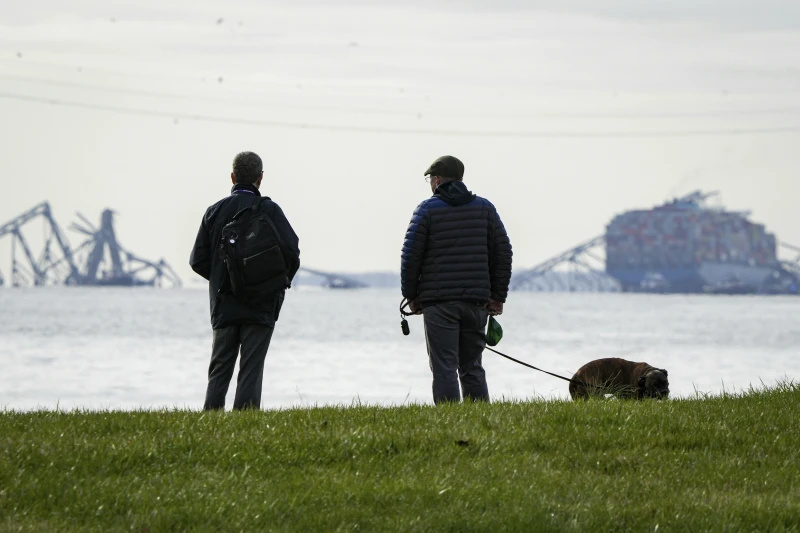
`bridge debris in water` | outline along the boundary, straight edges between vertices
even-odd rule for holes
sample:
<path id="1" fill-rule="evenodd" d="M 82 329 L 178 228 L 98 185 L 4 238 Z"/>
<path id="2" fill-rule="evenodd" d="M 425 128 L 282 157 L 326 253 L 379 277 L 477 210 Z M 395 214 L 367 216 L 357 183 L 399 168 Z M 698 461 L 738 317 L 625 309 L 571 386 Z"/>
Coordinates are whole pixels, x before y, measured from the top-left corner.
<path id="1" fill-rule="evenodd" d="M 369 286 L 367 283 L 348 276 L 333 273 L 329 273 L 304 267 L 300 267 L 300 271 L 322 279 L 321 287 L 336 289 L 344 289 L 365 288 Z M 295 284 L 298 284 L 298 278 L 295 278 Z"/>
<path id="2" fill-rule="evenodd" d="M 117 239 L 113 223 L 114 212 L 108 208 L 103 211 L 98 229 L 86 217 L 78 213 L 79 222 L 73 223 L 69 228 L 84 235 L 85 240 L 73 249 L 53 216 L 50 206 L 46 201 L 0 226 L 0 239 L 6 236 L 11 237 L 11 275 L 10 284 L 15 287 L 24 286 L 63 285 L 94 286 L 164 286 L 181 287 L 181 280 L 165 260 L 151 261 L 138 256 L 122 247 Z M 39 254 L 34 254 L 31 237 L 22 232 L 37 221 L 44 223 L 44 233 Z M 0 273 L 0 286 L 6 282 Z"/>

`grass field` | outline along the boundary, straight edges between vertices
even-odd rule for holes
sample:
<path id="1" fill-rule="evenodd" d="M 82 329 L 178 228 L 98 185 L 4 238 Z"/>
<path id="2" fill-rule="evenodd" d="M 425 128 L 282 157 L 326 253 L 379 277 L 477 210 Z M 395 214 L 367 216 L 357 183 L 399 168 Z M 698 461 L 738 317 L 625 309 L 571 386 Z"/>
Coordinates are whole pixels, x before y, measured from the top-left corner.
<path id="1" fill-rule="evenodd" d="M 0 531 L 575 531 L 800 531 L 800 384 L 785 384 L 735 395 L 665 401 L 549 401 L 384 408 L 368 406 L 331 407 L 261 412 L 213 413 L 181 411 L 101 412 L 0 412 Z"/>

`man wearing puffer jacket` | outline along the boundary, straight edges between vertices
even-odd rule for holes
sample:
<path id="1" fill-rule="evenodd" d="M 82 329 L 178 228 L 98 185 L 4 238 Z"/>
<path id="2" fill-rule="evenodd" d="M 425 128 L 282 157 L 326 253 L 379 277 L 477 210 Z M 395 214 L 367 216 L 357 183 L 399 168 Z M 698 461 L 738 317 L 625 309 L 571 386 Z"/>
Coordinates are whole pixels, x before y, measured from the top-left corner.
<path id="1" fill-rule="evenodd" d="M 464 166 L 459 159 L 448 155 L 436 159 L 424 174 L 430 184 L 433 196 L 419 204 L 414 212 L 406 234 L 401 255 L 401 288 L 403 297 L 407 299 L 412 312 L 423 314 L 427 347 L 433 379 L 433 399 L 436 404 L 464 399 L 489 401 L 489 395 L 482 360 L 488 316 L 502 314 L 511 275 L 512 248 L 504 226 L 493 204 L 469 191 L 463 182 Z"/>

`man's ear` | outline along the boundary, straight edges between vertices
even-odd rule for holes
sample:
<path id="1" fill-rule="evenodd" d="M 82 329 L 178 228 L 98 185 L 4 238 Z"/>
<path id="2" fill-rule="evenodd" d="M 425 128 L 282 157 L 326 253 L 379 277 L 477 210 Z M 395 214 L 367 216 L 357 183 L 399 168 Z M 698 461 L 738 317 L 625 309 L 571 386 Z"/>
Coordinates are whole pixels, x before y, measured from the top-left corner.
<path id="1" fill-rule="evenodd" d="M 232 184 L 236 185 L 236 181 L 235 176 L 233 172 L 231 172 L 231 180 Z"/>
<path id="2" fill-rule="evenodd" d="M 263 170 L 262 172 L 258 179 L 255 183 L 255 187 L 258 188 L 259 188 L 263 178 Z"/>

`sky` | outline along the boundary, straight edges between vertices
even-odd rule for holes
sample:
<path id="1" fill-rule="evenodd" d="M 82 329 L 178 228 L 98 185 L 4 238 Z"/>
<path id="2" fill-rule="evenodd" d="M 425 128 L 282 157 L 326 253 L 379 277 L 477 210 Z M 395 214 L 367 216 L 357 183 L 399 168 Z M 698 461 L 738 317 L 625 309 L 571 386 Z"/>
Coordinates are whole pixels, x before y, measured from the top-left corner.
<path id="1" fill-rule="evenodd" d="M 20 2 L 4 0 L 0 10 L 0 225 L 46 200 L 65 231 L 79 212 L 96 222 L 105 207 L 115 210 L 117 237 L 128 250 L 148 259 L 166 259 L 189 286 L 201 280 L 188 267 L 189 255 L 204 209 L 229 193 L 231 160 L 241 150 L 257 151 L 266 163 L 262 192 L 280 204 L 300 238 L 301 260 L 306 267 L 337 272 L 398 271 L 402 240 L 414 207 L 431 193 L 422 173 L 437 156 L 451 154 L 464 161 L 466 186 L 495 204 L 513 242 L 515 271 L 526 269 L 602 233 L 613 215 L 633 208 L 647 208 L 695 190 L 719 191 L 722 205 L 746 212 L 786 243 L 800 245 L 800 5 L 795 0 L 558 1 L 297 1 L 293 2 L 140 0 L 134 3 L 90 0 Z M 0 271 L 9 277 L 8 238 L 0 239 Z M 70 243 L 79 244 L 82 235 L 66 230 Z"/>

